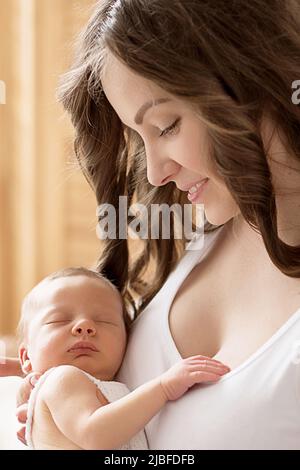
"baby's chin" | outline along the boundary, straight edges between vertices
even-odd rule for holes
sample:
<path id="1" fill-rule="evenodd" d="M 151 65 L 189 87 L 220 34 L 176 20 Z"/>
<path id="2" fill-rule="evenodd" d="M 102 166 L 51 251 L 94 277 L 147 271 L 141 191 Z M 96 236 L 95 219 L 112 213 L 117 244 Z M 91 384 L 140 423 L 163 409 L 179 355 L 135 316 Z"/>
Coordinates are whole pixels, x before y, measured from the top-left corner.
<path id="1" fill-rule="evenodd" d="M 40 361 L 37 362 L 36 367 L 32 369 L 34 372 L 39 374 L 43 374 L 47 371 L 55 367 L 66 365 L 74 366 L 82 370 L 87 373 L 100 380 L 109 381 L 113 381 L 114 379 L 115 371 L 109 370 L 107 368 L 99 367 L 99 358 L 91 357 L 91 355 L 82 353 L 75 357 L 67 361 L 65 360 L 58 361 L 54 363 L 52 362 L 43 363 Z"/>
<path id="2" fill-rule="evenodd" d="M 71 361 L 70 361 L 68 365 L 72 365 L 79 368 L 84 371 L 96 378 L 102 380 L 106 381 L 110 381 L 114 380 L 114 375 L 115 375 L 114 371 L 106 370 L 105 371 L 103 367 L 99 367 L 99 358 L 94 358 L 87 354 L 80 354 L 75 358 Z"/>

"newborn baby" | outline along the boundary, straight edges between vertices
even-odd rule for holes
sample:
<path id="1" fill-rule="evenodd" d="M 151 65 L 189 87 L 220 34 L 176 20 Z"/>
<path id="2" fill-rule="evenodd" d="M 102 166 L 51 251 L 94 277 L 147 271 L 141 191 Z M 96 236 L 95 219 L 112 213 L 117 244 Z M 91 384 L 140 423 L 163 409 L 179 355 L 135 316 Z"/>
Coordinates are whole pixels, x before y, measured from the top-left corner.
<path id="1" fill-rule="evenodd" d="M 125 304 L 117 288 L 99 273 L 83 268 L 69 268 L 57 272 L 45 278 L 27 294 L 22 305 L 21 317 L 18 329 L 20 338 L 19 356 L 24 373 L 37 372 L 42 374 L 30 396 L 26 429 L 27 444 L 34 449 L 148 449 L 144 427 L 161 409 L 168 401 L 178 399 L 196 383 L 216 381 L 230 369 L 218 361 L 202 356 L 195 356 L 181 360 L 161 375 L 131 391 L 122 383 L 113 380 L 120 368 L 126 347 L 128 330 L 125 319 Z"/>

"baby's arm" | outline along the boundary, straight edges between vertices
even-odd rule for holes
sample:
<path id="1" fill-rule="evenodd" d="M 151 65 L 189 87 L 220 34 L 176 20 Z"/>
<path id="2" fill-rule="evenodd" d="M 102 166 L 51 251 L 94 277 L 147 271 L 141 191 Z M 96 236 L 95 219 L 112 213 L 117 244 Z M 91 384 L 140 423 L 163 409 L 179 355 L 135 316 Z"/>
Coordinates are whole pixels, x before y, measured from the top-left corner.
<path id="1" fill-rule="evenodd" d="M 138 432 L 143 429 L 145 424 L 162 408 L 168 400 L 158 378 L 150 381 L 118 400 L 102 407 L 97 396 L 99 392 L 94 383 L 77 368 L 69 365 L 64 365 L 56 368 L 49 376 L 41 387 L 39 395 L 47 406 L 58 429 L 71 441 L 83 449 L 89 450 L 116 449 L 128 441 Z"/>
<path id="2" fill-rule="evenodd" d="M 95 385 L 78 368 L 66 365 L 57 367 L 49 376 L 41 388 L 40 392 L 59 430 L 70 440 L 83 449 L 97 450 L 104 449 L 117 449 L 127 442 L 145 426 L 161 409 L 170 400 L 176 400 L 186 392 L 194 384 L 207 381 L 214 381 L 226 372 L 221 364 L 217 361 L 212 360 L 206 361 L 203 356 L 195 356 L 178 362 L 164 373 L 140 386 L 120 399 L 104 406 L 100 404 L 95 391 Z"/>

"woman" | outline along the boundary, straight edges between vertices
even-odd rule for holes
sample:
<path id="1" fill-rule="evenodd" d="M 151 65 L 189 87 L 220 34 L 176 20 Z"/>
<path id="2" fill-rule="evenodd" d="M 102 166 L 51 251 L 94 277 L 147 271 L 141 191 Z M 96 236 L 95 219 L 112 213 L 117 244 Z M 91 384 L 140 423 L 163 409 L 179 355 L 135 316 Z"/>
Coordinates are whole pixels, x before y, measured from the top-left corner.
<path id="1" fill-rule="evenodd" d="M 98 204 L 111 203 L 117 207 L 119 195 L 127 195 L 130 203 L 134 197 L 149 208 L 152 203 L 203 203 L 206 217 L 204 247 L 182 254 L 182 246 L 175 239 L 145 239 L 144 250 L 134 265 L 129 263 L 128 240 L 107 240 L 98 267 L 117 285 L 134 309 L 134 318 L 127 353 L 117 377 L 132 389 L 162 371 L 181 357 L 200 354 L 219 360 L 232 368 L 217 384 L 196 387 L 176 403 L 171 403 L 147 425 L 146 432 L 151 449 L 300 449 L 300 368 L 296 347 L 300 338 L 300 132 L 300 109 L 292 101 L 292 83 L 300 77 L 300 13 L 298 0 L 217 0 L 213 2 L 205 0 L 105 0 L 98 3 L 83 35 L 74 67 L 64 78 L 59 97 L 71 117 L 76 130 L 75 148 L 84 173 L 94 189 Z M 19 393 L 19 415 L 21 422 L 26 416 L 26 398 L 30 392 L 29 382 L 25 381 Z M 156 268 L 152 283 L 146 284 L 142 277 L 151 260 Z M 138 307 L 133 301 L 133 291 L 142 297 Z M 205 181 L 200 192 L 196 184 Z"/>

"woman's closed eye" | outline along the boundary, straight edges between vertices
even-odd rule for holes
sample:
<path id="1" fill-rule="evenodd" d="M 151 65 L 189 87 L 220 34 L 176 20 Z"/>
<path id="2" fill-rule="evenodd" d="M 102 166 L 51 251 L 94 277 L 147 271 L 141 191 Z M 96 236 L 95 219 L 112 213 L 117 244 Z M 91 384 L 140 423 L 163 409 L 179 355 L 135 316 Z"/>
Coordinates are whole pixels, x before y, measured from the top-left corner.
<path id="1" fill-rule="evenodd" d="M 161 132 L 160 137 L 162 137 L 168 135 L 173 131 L 176 130 L 180 121 L 180 118 L 176 119 L 174 123 L 163 131 Z"/>
<path id="2" fill-rule="evenodd" d="M 181 118 L 178 118 L 173 122 L 174 123 L 162 131 L 161 132 L 159 135 L 159 137 L 165 137 L 171 135 L 169 134 L 174 134 L 174 130 L 175 131 L 177 132 Z M 124 129 L 130 130 L 134 132 L 136 135 L 140 136 L 138 132 L 128 126 L 124 124 Z M 155 126 L 155 128 L 160 130 L 159 128 Z"/>

